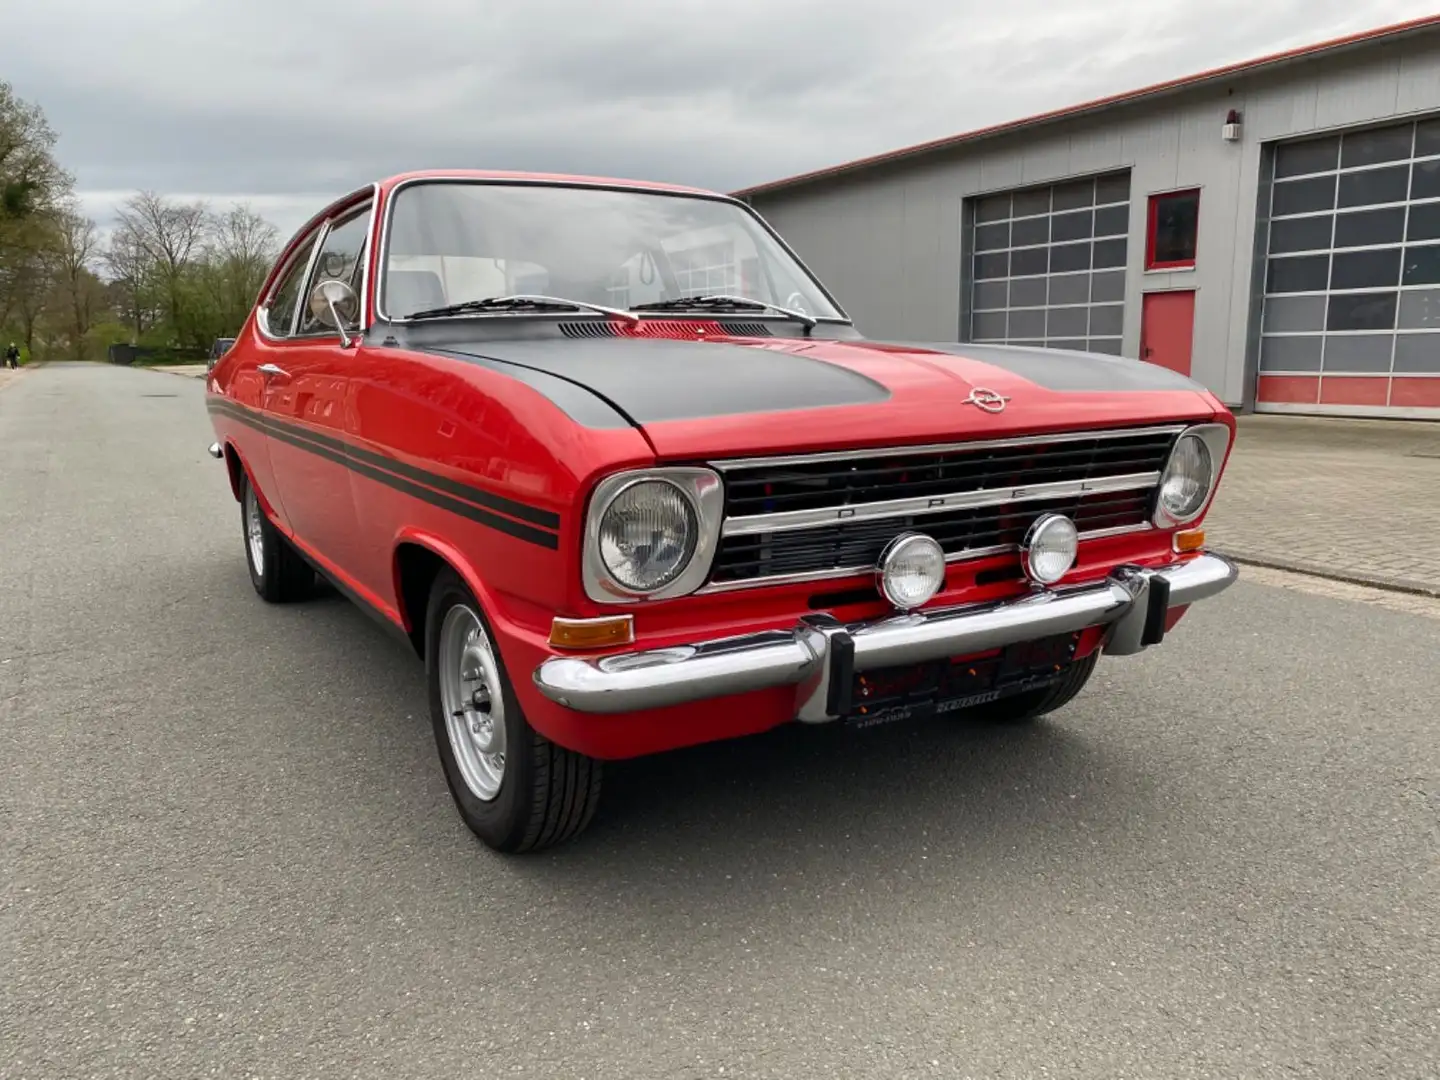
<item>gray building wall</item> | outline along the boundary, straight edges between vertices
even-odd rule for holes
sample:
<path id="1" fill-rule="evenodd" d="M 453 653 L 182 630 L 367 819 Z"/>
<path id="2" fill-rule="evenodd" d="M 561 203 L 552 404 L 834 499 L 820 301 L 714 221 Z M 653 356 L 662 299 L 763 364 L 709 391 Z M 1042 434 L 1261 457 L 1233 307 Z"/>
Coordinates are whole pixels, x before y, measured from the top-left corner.
<path id="1" fill-rule="evenodd" d="M 1253 391 L 1255 279 L 1261 181 L 1274 140 L 1440 111 L 1440 32 L 1370 45 L 1354 52 L 1309 60 L 1146 104 L 1119 106 L 1093 116 L 999 136 L 921 158 L 754 196 L 751 202 L 821 278 L 868 337 L 952 342 L 963 338 L 962 207 L 967 197 L 1121 168 L 1132 169 L 1123 354 L 1134 358 L 1139 352 L 1142 294 L 1167 289 L 1196 289 L 1192 375 L 1232 406 L 1247 404 Z M 1201 189 L 1195 269 L 1144 272 L 1149 194 L 1193 187 Z M 1243 133 L 1238 143 L 1224 142 L 1220 130 L 1231 108 L 1243 113 Z"/>

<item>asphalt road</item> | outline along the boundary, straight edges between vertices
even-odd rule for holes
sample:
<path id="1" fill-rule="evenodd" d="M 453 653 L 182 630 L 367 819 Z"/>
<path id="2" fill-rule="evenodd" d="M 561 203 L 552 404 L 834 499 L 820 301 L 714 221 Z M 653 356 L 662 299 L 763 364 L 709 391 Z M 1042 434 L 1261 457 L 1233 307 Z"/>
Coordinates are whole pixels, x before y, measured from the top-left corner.
<path id="1" fill-rule="evenodd" d="M 620 1077 L 1435 1077 L 1440 1056 L 1440 605 L 1320 586 L 1242 583 L 1190 616 L 1163 650 L 1102 664 L 1090 689 L 1059 717 L 1027 731 L 980 731 L 942 723 L 859 732 L 800 730 L 614 767 L 595 825 L 572 847 L 509 861 L 475 843 L 451 809 L 424 713 L 422 667 L 341 598 L 269 609 L 250 590 L 236 506 L 205 447 L 210 437 L 199 381 L 145 371 L 52 365 L 0 390 L 0 956 L 0 1075 L 7 1077 Z"/>

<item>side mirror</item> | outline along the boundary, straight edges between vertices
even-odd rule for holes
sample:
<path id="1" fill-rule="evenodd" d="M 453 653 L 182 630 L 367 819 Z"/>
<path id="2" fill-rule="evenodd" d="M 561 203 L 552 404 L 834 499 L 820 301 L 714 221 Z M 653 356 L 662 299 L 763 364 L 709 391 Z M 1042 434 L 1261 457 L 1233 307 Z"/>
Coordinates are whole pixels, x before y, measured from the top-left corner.
<path id="1" fill-rule="evenodd" d="M 310 310 L 315 319 L 324 325 L 337 330 L 341 336 L 342 347 L 349 347 L 353 340 L 345 329 L 346 323 L 352 323 L 358 318 L 359 300 L 353 289 L 346 282 L 336 279 L 327 279 L 316 284 L 309 297 Z"/>

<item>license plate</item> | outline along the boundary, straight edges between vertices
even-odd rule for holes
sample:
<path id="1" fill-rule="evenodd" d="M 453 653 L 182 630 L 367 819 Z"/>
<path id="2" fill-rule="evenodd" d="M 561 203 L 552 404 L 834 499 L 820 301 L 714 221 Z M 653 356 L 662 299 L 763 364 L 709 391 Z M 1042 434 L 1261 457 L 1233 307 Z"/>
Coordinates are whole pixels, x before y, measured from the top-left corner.
<path id="1" fill-rule="evenodd" d="M 843 719 L 850 726 L 864 728 L 958 712 L 1044 687 L 1059 680 L 1072 660 L 1078 635 L 1065 636 L 1015 645 L 982 660 L 960 662 L 944 661 L 855 675 L 852 690 L 852 710 Z"/>

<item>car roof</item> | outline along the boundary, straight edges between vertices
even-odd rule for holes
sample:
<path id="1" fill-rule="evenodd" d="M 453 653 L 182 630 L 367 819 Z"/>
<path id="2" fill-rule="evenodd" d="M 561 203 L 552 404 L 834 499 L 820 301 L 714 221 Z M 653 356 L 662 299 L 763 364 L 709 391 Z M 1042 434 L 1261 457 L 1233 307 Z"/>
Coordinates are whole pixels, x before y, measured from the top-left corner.
<path id="1" fill-rule="evenodd" d="M 661 182 L 567 174 L 493 170 L 421 170 L 396 174 L 379 181 L 379 187 L 386 192 L 403 183 L 419 180 L 436 179 L 487 181 L 510 181 L 571 186 L 621 187 L 683 194 L 727 198 L 731 196 L 705 189 Z"/>

